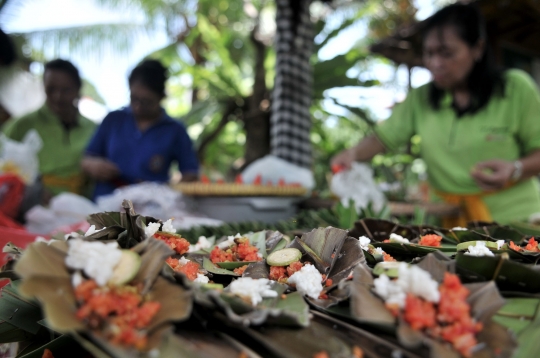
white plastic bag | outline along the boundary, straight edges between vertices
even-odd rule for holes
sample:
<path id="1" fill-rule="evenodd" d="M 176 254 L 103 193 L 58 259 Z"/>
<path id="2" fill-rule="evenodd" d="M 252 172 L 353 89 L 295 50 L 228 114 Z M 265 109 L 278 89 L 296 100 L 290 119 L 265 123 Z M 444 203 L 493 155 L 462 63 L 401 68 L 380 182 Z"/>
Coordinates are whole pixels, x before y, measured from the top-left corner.
<path id="1" fill-rule="evenodd" d="M 29 130 L 21 142 L 14 141 L 8 138 L 2 133 L 0 136 L 0 173 L 12 173 L 18 175 L 26 184 L 30 184 L 34 183 L 39 173 L 39 163 L 37 155 L 42 146 L 42 141 L 36 130 Z"/>
<path id="2" fill-rule="evenodd" d="M 224 223 L 219 220 L 211 219 L 190 210 L 181 193 L 172 189 L 168 185 L 149 182 L 145 182 L 116 189 L 112 194 L 97 198 L 97 205 L 100 211 L 123 211 L 121 204 L 123 200 L 128 200 L 132 201 L 134 209 L 137 213 L 146 216 L 150 216 L 158 219 L 165 220 L 173 218 L 172 224 L 175 229 L 188 229 L 195 226 L 205 225 L 210 226 L 218 226 Z"/>
<path id="3" fill-rule="evenodd" d="M 253 183 L 256 178 L 260 175 L 264 184 L 271 182 L 275 185 L 277 185 L 281 179 L 287 184 L 297 183 L 308 189 L 313 189 L 315 185 L 313 174 L 309 169 L 298 166 L 272 155 L 269 155 L 257 160 L 248 166 L 242 173 L 242 178 L 245 183 Z"/>
<path id="4" fill-rule="evenodd" d="M 373 209 L 380 212 L 386 203 L 386 198 L 373 179 L 373 171 L 369 166 L 363 163 L 354 162 L 349 170 L 340 172 L 333 176 L 331 184 L 331 191 L 340 198 L 343 205 L 348 207 L 350 199 L 354 200 L 357 211 L 361 209 L 366 208 L 369 203 L 372 203 Z"/>
<path id="5" fill-rule="evenodd" d="M 85 221 L 88 215 L 101 211 L 95 204 L 86 198 L 75 194 L 66 192 L 53 197 L 50 202 L 48 209 L 40 205 L 35 206 L 28 211 L 25 216 L 26 222 L 26 229 L 30 232 L 41 234 L 48 234 L 61 227 L 74 224 L 80 222 Z"/>

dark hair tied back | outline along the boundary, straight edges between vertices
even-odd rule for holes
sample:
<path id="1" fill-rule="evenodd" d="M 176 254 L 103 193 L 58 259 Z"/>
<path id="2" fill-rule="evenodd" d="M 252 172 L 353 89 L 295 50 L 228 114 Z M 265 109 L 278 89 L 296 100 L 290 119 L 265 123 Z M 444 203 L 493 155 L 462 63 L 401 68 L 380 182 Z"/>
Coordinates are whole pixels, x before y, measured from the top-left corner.
<path id="1" fill-rule="evenodd" d="M 75 83 L 79 90 L 82 86 L 82 81 L 78 69 L 69 61 L 61 59 L 56 59 L 45 63 L 44 68 L 44 73 L 51 70 L 60 71 L 65 73 L 70 76 Z"/>
<path id="2" fill-rule="evenodd" d="M 129 76 L 129 84 L 131 85 L 135 82 L 139 82 L 157 94 L 161 97 L 165 97 L 165 83 L 167 79 L 167 70 L 158 60 L 145 60 L 134 68 Z"/>
<path id="3" fill-rule="evenodd" d="M 459 37 L 471 47 L 475 46 L 482 40 L 485 44 L 485 49 L 483 55 L 474 65 L 467 79 L 467 85 L 471 95 L 471 105 L 462 113 L 474 113 L 486 106 L 490 99 L 495 94 L 504 95 L 504 83 L 501 71 L 496 67 L 492 56 L 488 46 L 485 22 L 483 17 L 479 10 L 475 5 L 458 4 L 452 4 L 442 9 L 426 20 L 423 30 L 424 37 L 432 31 L 441 31 L 445 28 L 450 27 L 454 29 Z M 444 94 L 443 90 L 439 89 L 432 83 L 430 87 L 429 101 L 433 108 L 438 109 L 440 106 L 440 102 Z"/>

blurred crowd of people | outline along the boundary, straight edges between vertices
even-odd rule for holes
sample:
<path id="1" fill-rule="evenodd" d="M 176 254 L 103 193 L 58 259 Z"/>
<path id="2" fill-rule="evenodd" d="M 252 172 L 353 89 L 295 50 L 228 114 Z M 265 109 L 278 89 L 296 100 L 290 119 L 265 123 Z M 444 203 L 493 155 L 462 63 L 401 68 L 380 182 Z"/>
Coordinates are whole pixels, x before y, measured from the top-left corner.
<path id="1" fill-rule="evenodd" d="M 43 83 L 46 100 L 42 107 L 18 118 L 10 118 L 5 109 L 0 109 L 1 123 L 1 132 L 9 139 L 21 142 L 30 131 L 36 131 L 41 139 L 41 147 L 37 154 L 39 165 L 39 174 L 36 181 L 27 186 L 24 206 L 47 203 L 51 197 L 63 192 L 75 193 L 94 200 L 100 196 L 111 194 L 114 190 L 122 186 L 144 182 L 165 183 L 169 181 L 172 166 L 177 163 L 183 181 L 193 181 L 198 179 L 199 164 L 192 143 L 183 124 L 166 113 L 161 104 L 166 95 L 165 90 L 168 70 L 157 60 L 145 60 L 135 67 L 129 75 L 130 102 L 126 107 L 110 112 L 99 125 L 80 114 L 78 107 L 82 84 L 78 69 L 68 60 L 56 59 L 44 64 Z"/>

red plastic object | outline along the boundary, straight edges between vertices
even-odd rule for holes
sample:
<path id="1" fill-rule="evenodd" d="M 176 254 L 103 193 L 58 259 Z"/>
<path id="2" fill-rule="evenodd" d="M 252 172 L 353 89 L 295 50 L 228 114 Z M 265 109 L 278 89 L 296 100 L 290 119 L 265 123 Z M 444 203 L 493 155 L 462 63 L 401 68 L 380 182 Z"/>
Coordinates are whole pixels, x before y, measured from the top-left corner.
<path id="1" fill-rule="evenodd" d="M 346 170 L 346 167 L 342 165 L 334 164 L 331 167 L 333 173 L 336 174 L 344 170 Z"/>
<path id="2" fill-rule="evenodd" d="M 261 185 L 262 183 L 262 177 L 260 174 L 256 176 L 253 183 L 255 185 Z"/>
<path id="3" fill-rule="evenodd" d="M 2 248 L 9 242 L 21 248 L 25 248 L 28 244 L 34 242 L 36 237 L 39 236 L 38 234 L 30 233 L 24 230 L 20 229 L 5 227 L 0 227 L 0 248 Z M 10 281 L 7 279 L 0 279 L 0 288 L 6 285 Z M 6 254 L 2 254 L 0 266 L 6 263 Z"/>

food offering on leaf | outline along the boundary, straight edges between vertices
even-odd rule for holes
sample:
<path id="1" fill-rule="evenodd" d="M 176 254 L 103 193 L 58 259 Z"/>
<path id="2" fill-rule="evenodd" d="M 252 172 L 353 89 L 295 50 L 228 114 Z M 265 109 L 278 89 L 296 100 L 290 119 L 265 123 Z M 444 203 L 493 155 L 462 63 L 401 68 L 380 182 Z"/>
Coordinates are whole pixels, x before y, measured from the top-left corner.
<path id="1" fill-rule="evenodd" d="M 237 235 L 236 237 L 230 236 L 224 241 L 214 247 L 210 254 L 210 259 L 213 263 L 223 267 L 228 265 L 222 265 L 222 263 L 229 263 L 233 262 L 240 263 L 244 262 L 248 263 L 260 261 L 263 259 L 263 255 L 259 251 L 257 247 L 252 245 L 248 237 L 244 237 Z M 240 264 L 238 267 L 244 266 L 246 264 Z"/>
<path id="2" fill-rule="evenodd" d="M 370 244 L 371 240 L 368 238 L 364 236 L 363 236 L 359 238 L 359 244 L 362 250 L 363 250 L 370 254 L 375 260 L 379 262 L 382 261 L 393 262 L 397 261 L 396 259 L 389 254 L 385 252 L 382 248 L 378 247 L 377 248 Z"/>
<path id="3" fill-rule="evenodd" d="M 190 293 L 158 276 L 162 268 L 164 259 L 172 252 L 163 242 L 150 238 L 129 250 L 120 249 L 117 242 L 90 241 L 83 238 L 73 238 L 66 241 L 60 241 L 49 243 L 38 242 L 30 245 L 16 264 L 15 271 L 22 279 L 20 291 L 24 296 L 37 298 L 43 305 L 46 320 L 52 329 L 64 333 L 76 333 L 74 338 L 88 341 L 80 335 L 87 335 L 103 350 L 122 348 L 129 352 L 147 351 L 159 345 L 166 323 L 186 319 L 190 314 L 192 302 Z"/>
<path id="4" fill-rule="evenodd" d="M 457 252 L 464 251 L 465 255 L 481 257 L 479 256 L 494 256 L 493 250 L 501 250 L 504 244 L 504 240 L 492 241 L 485 241 L 479 240 L 477 241 L 471 241 L 459 243 L 456 248 Z"/>
<path id="5" fill-rule="evenodd" d="M 166 263 L 175 271 L 184 274 L 188 280 L 198 283 L 204 284 L 209 283 L 209 278 L 205 274 L 204 270 L 201 269 L 200 265 L 196 262 L 188 259 L 184 257 L 178 258 L 168 257 Z"/>
<path id="6" fill-rule="evenodd" d="M 422 332 L 432 338 L 449 343 L 463 356 L 470 357 L 473 349 L 477 344 L 477 335 L 482 329 L 482 324 L 471 317 L 471 308 L 467 300 L 470 291 L 462 285 L 457 275 L 446 272 L 442 284 L 435 281 L 427 271 L 415 266 L 410 266 L 405 263 L 399 263 L 396 279 L 392 279 L 385 274 L 381 274 L 378 278 L 373 281 L 375 293 L 383 299 L 388 310 L 395 316 L 405 321 L 413 330 Z"/>
<path id="7" fill-rule="evenodd" d="M 190 249 L 190 243 L 184 238 L 177 234 L 172 224 L 172 219 L 168 219 L 165 223 L 162 224 L 158 222 L 154 223 L 149 223 L 145 229 L 146 238 L 153 237 L 157 239 L 166 243 L 176 254 L 181 255 L 187 253 Z"/>
<path id="8" fill-rule="evenodd" d="M 539 244 L 538 243 L 533 236 L 528 241 L 525 247 L 520 247 L 522 246 L 517 245 L 512 241 L 509 242 L 508 247 L 509 248 L 515 251 L 522 252 L 540 252 Z"/>

